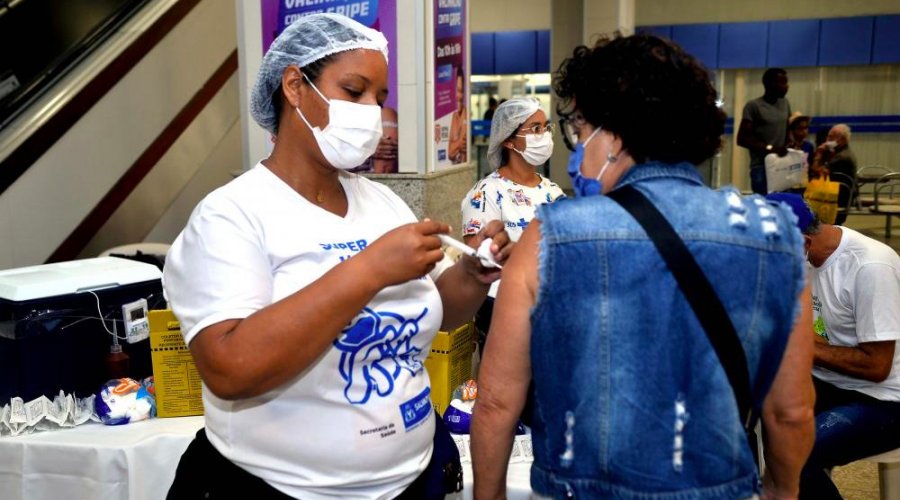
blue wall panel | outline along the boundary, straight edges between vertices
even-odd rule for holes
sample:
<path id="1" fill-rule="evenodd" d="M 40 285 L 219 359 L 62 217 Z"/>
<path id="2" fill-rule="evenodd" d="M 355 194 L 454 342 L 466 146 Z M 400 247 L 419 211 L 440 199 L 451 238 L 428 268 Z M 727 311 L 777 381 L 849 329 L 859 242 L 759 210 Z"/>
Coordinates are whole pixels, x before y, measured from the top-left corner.
<path id="1" fill-rule="evenodd" d="M 494 40 L 494 65 L 496 74 L 510 74 L 535 73 L 535 66 L 537 43 L 537 36 L 535 31 L 511 31 L 507 32 L 496 32 Z"/>
<path id="2" fill-rule="evenodd" d="M 535 66 L 536 73 L 550 73 L 550 30 L 543 30 L 541 31 L 537 31 L 537 46 Z"/>
<path id="3" fill-rule="evenodd" d="M 488 32 L 486 33 L 471 33 L 471 67 L 472 74 L 479 75 L 491 75 L 495 74 L 494 59 L 494 32 Z"/>
<path id="4" fill-rule="evenodd" d="M 878 64 L 883 63 L 896 63 L 900 62 L 900 15 L 891 15 L 889 16 L 878 16 L 875 21 L 874 38 L 872 56 L 872 63 Z"/>
<path id="5" fill-rule="evenodd" d="M 724 23 L 720 25 L 719 35 L 718 68 L 759 68 L 766 66 L 766 51 L 768 35 L 768 22 L 746 22 L 744 23 Z"/>
<path id="6" fill-rule="evenodd" d="M 871 63 L 872 42 L 874 27 L 874 17 L 855 17 L 851 18 L 822 19 L 821 24 L 821 34 L 819 42 L 819 54 L 818 65 L 823 66 L 854 65 L 862 65 Z"/>
<path id="7" fill-rule="evenodd" d="M 766 67 L 791 67 L 816 66 L 818 59 L 818 46 L 820 21 L 815 19 L 797 20 L 773 21 L 769 22 L 768 53 Z"/>
<path id="8" fill-rule="evenodd" d="M 661 38 L 672 39 L 672 26 L 668 25 L 661 25 L 657 26 L 645 26 L 637 27 L 636 30 L 637 33 L 654 35 Z"/>
<path id="9" fill-rule="evenodd" d="M 716 69 L 718 61 L 718 40 L 719 24 L 687 24 L 685 25 L 674 25 L 672 28 L 672 39 L 680 45 L 685 50 L 696 57 L 709 69 Z"/>

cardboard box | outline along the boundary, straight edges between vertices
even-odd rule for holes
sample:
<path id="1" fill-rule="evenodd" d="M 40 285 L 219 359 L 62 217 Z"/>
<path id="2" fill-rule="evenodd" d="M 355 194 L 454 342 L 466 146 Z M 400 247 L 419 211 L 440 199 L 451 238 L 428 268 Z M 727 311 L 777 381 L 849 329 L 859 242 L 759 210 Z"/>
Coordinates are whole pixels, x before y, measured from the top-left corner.
<path id="1" fill-rule="evenodd" d="M 432 344 L 431 351 L 425 362 L 431 383 L 431 397 L 434 408 L 442 415 L 449 405 L 452 393 L 455 388 L 472 377 L 472 358 L 475 348 L 475 333 L 473 323 L 468 323 L 451 332 L 438 332 Z"/>
<path id="2" fill-rule="evenodd" d="M 154 310 L 149 312 L 151 357 L 154 377 L 158 417 L 178 417 L 204 414 L 201 390 L 201 380 L 190 351 L 184 342 L 179 322 L 171 310 Z"/>

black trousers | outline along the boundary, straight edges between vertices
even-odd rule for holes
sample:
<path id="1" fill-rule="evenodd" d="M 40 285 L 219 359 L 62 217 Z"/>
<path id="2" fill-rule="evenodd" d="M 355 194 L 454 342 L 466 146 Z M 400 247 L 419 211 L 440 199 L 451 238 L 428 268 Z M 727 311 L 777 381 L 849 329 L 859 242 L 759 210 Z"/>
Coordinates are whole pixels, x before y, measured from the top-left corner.
<path id="1" fill-rule="evenodd" d="M 167 500 L 206 500 L 239 499 L 284 500 L 292 498 L 277 490 L 260 478 L 251 474 L 238 466 L 222 455 L 209 442 L 204 429 L 200 429 L 180 459 L 173 483 L 168 493 Z"/>
<path id="2" fill-rule="evenodd" d="M 205 429 L 201 429 L 181 457 L 174 480 L 167 495 L 167 500 L 251 500 L 288 500 L 292 498 L 269 485 L 262 479 L 241 468 L 219 453 L 209 441 L 205 433 Z M 401 500 L 417 500 L 430 498 L 427 489 L 426 476 L 423 472 L 397 499 Z"/>

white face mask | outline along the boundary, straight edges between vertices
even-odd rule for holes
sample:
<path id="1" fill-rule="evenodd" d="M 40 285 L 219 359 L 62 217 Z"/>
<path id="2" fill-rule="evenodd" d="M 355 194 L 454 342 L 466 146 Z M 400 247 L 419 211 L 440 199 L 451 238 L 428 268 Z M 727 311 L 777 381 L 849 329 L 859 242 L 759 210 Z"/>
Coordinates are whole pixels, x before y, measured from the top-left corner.
<path id="1" fill-rule="evenodd" d="M 836 141 L 830 140 L 832 141 L 827 141 L 824 143 L 825 145 L 828 149 L 833 151 L 837 146 L 838 145 L 837 141 Z"/>
<path id="2" fill-rule="evenodd" d="M 337 99 L 327 99 L 305 75 L 304 76 L 315 91 L 329 106 L 329 121 L 324 130 L 317 127 L 312 127 L 299 108 L 295 107 L 296 112 L 312 132 L 325 159 L 336 168 L 347 170 L 359 166 L 375 152 L 382 135 L 381 107 L 374 105 L 365 105 Z"/>
<path id="3" fill-rule="evenodd" d="M 543 164 L 549 159 L 552 154 L 553 148 L 553 143 L 550 131 L 546 131 L 541 134 L 533 134 L 525 135 L 526 146 L 524 151 L 520 151 L 514 148 L 513 149 L 521 154 L 524 160 L 529 164 L 533 166 L 539 166 Z"/>

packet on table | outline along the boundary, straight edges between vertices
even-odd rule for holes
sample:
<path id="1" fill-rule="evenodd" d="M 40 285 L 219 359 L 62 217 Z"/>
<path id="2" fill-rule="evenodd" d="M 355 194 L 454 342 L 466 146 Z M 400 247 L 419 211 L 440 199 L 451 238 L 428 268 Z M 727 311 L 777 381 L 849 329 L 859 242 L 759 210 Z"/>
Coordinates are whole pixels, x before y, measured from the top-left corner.
<path id="1" fill-rule="evenodd" d="M 156 404 L 155 400 L 148 387 L 152 387 L 152 381 L 147 381 L 146 385 L 131 378 L 111 379 L 101 387 L 94 402 L 97 415 L 105 425 L 121 425 L 150 418 L 155 415 Z"/>

